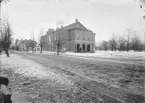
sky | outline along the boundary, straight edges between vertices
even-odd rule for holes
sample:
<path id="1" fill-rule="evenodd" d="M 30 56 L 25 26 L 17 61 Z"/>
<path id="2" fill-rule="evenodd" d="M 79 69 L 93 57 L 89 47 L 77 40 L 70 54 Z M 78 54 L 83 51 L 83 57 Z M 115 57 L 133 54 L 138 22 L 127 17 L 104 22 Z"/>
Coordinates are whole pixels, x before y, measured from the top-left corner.
<path id="1" fill-rule="evenodd" d="M 125 34 L 125 30 L 129 28 L 138 31 L 139 35 L 143 41 L 145 30 L 145 20 L 142 18 L 145 13 L 139 6 L 139 3 L 135 0 L 11 0 L 11 2 L 6 3 L 2 2 L 1 16 L 2 14 L 2 20 L 7 19 L 8 19 L 11 24 L 14 33 L 13 37 L 16 38 L 28 39 L 31 38 L 33 32 L 37 41 L 40 31 L 44 31 L 44 35 L 48 29 L 51 28 L 55 29 L 59 25 L 64 25 L 64 26 L 69 24 L 75 22 L 75 19 L 77 19 L 85 26 L 96 34 L 95 38 L 96 42 L 104 40 L 108 40 L 113 34 L 120 35 Z M 143 1 L 145 0 L 140 0 Z"/>

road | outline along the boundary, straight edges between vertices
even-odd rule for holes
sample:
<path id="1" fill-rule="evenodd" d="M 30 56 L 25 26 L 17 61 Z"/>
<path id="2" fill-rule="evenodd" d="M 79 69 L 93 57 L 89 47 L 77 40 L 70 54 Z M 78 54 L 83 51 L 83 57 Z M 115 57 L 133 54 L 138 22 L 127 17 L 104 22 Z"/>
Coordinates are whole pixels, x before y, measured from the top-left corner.
<path id="1" fill-rule="evenodd" d="M 48 55 L 42 54 L 22 53 L 18 52 L 15 54 L 18 54 L 24 57 L 32 60 L 44 66 L 55 73 L 65 77 L 69 79 L 77 85 L 79 85 L 87 89 L 88 90 L 95 92 L 98 96 L 96 101 L 98 101 L 102 103 L 133 103 L 131 102 L 138 103 L 143 103 L 144 101 L 144 96 L 143 98 L 144 90 L 143 91 L 144 84 L 144 80 L 143 82 L 145 72 L 144 67 L 142 64 L 142 61 L 138 61 L 132 62 L 135 60 L 121 60 L 100 58 L 78 57 L 62 55 L 60 56 L 56 56 L 53 54 Z M 139 78 L 134 78 L 134 77 L 138 77 Z M 138 85 L 135 84 L 138 83 Z M 138 68 L 137 70 L 135 69 Z"/>

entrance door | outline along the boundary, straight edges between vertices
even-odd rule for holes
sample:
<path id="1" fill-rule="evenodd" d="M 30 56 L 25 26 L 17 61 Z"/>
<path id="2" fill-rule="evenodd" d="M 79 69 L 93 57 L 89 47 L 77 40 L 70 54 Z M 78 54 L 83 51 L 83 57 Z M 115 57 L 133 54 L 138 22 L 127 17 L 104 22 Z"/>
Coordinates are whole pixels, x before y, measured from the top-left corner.
<path id="1" fill-rule="evenodd" d="M 80 52 L 80 44 L 77 44 L 77 52 Z"/>
<path id="2" fill-rule="evenodd" d="M 85 44 L 83 44 L 83 52 L 85 52 Z"/>
<path id="3" fill-rule="evenodd" d="M 87 45 L 87 51 L 90 51 L 90 45 Z"/>

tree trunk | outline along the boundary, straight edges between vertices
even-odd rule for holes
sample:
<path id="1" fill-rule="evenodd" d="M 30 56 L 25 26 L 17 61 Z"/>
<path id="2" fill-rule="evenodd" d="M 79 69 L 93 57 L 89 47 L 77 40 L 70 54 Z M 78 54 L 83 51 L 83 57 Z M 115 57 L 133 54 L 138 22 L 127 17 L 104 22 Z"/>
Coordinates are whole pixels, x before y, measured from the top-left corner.
<path id="1" fill-rule="evenodd" d="M 59 43 L 57 46 L 57 54 L 59 57 Z"/>
<path id="2" fill-rule="evenodd" d="M 121 51 L 121 44 L 119 47 L 119 51 Z"/>
<path id="3" fill-rule="evenodd" d="M 7 57 L 11 57 L 9 55 L 8 49 L 4 49 L 7 56 Z"/>
<path id="4" fill-rule="evenodd" d="M 114 47 L 115 49 L 116 52 L 116 46 Z"/>
<path id="5" fill-rule="evenodd" d="M 127 52 L 129 52 L 129 44 L 127 42 Z"/>
<path id="6" fill-rule="evenodd" d="M 40 48 L 40 53 L 42 53 L 42 45 Z"/>
<path id="7" fill-rule="evenodd" d="M 128 37 L 127 46 L 127 52 L 129 52 L 129 38 L 130 38 L 128 33 Z"/>
<path id="8" fill-rule="evenodd" d="M 113 50 L 113 46 L 111 46 L 112 52 Z"/>
<path id="9" fill-rule="evenodd" d="M 8 50 L 10 46 L 8 43 L 3 43 L 3 48 L 8 58 L 9 56 L 10 58 Z"/>

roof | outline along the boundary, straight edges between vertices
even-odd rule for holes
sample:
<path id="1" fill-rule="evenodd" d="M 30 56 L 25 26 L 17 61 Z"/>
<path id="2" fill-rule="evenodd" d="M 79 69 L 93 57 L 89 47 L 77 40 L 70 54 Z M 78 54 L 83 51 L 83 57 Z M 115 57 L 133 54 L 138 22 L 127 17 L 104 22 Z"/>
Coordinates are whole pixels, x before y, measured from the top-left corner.
<path id="1" fill-rule="evenodd" d="M 26 42 L 26 44 L 30 42 L 34 41 L 34 43 L 38 43 L 35 41 L 30 39 L 28 40 L 27 39 L 20 41 L 19 45 L 20 44 L 25 44 Z"/>
<path id="2" fill-rule="evenodd" d="M 89 30 L 78 21 L 74 23 L 64 27 L 63 28 L 67 30 L 76 29 L 74 28 L 78 29 L 76 28 L 84 30 Z"/>
<path id="3" fill-rule="evenodd" d="M 94 34 L 96 33 L 94 33 L 90 30 L 89 30 L 76 19 L 76 22 L 66 26 L 59 28 L 52 32 L 57 32 L 63 30 L 67 30 L 67 31 L 71 30 L 76 29 L 87 31 L 89 31 L 93 33 Z M 47 31 L 47 34 L 43 36 L 49 35 Z M 51 31 L 50 35 L 52 33 Z"/>

